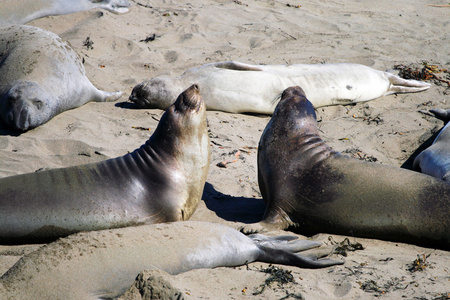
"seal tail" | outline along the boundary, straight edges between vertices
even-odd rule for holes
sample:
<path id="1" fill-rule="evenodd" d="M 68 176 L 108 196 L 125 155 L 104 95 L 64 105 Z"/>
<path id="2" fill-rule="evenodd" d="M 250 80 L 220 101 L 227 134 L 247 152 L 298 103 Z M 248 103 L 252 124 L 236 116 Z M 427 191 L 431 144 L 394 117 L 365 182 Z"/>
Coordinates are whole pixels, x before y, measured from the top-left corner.
<path id="1" fill-rule="evenodd" d="M 330 266 L 343 264 L 345 262 L 327 258 L 319 259 L 322 255 L 316 255 L 312 254 L 307 256 L 296 254 L 296 252 L 302 251 L 317 247 L 322 244 L 319 242 L 307 240 L 298 240 L 292 241 L 292 237 L 288 236 L 274 237 L 269 237 L 258 234 L 249 236 L 257 245 L 260 250 L 258 254 L 257 261 L 295 266 L 305 268 L 321 268 Z M 324 255 L 330 254 L 329 252 Z"/>
<path id="2" fill-rule="evenodd" d="M 385 95 L 393 94 L 398 93 L 407 93 L 420 92 L 426 90 L 430 88 L 431 84 L 425 82 L 409 79 L 411 80 L 401 78 L 401 77 L 395 75 L 387 72 L 384 72 L 385 76 L 386 76 L 390 83 L 390 86 L 388 90 Z"/>

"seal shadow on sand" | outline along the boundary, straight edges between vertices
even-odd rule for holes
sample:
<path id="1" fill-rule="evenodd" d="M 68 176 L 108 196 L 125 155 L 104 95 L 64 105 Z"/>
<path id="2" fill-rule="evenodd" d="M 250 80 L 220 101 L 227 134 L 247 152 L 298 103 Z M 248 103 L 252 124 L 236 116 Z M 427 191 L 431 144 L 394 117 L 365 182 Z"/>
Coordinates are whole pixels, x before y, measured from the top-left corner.
<path id="1" fill-rule="evenodd" d="M 8 129 L 7 125 L 0 121 L 0 136 L 11 136 L 16 137 L 20 136 L 23 132 L 9 128 Z"/>
<path id="2" fill-rule="evenodd" d="M 261 221 L 263 217 L 265 209 L 265 204 L 262 198 L 256 198 L 238 197 L 224 194 L 216 190 L 211 183 L 206 182 L 205 185 L 202 198 L 207 208 L 215 213 L 219 217 L 227 221 L 234 222 L 239 222 L 249 224 Z"/>
<path id="3" fill-rule="evenodd" d="M 415 171 L 413 168 L 413 163 L 416 157 L 423 151 L 432 145 L 434 141 L 444 126 L 441 127 L 441 128 L 425 141 L 412 153 L 408 159 L 406 159 L 400 167 L 406 169 Z"/>

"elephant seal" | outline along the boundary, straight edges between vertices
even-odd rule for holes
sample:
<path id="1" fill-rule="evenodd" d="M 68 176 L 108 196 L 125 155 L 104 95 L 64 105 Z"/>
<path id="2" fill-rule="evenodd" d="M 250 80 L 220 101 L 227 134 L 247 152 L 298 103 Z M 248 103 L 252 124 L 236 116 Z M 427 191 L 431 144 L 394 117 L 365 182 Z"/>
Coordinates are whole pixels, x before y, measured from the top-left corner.
<path id="1" fill-rule="evenodd" d="M 130 287 L 138 274 L 145 270 L 159 269 L 171 274 L 177 274 L 194 269 L 233 266 L 237 266 L 256 261 L 283 264 L 309 268 L 320 268 L 344 263 L 329 258 L 319 259 L 315 257 L 301 256 L 295 252 L 319 246 L 320 242 L 305 240 L 297 240 L 292 236 L 270 237 L 258 235 L 248 237 L 236 230 L 226 226 L 212 223 L 187 221 L 181 222 L 149 225 L 75 234 L 44 246 L 22 258 L 0 278 L 0 298 L 5 299 L 66 299 L 110 299 L 120 296 Z"/>
<path id="2" fill-rule="evenodd" d="M 36 19 L 48 16 L 61 15 L 90 10 L 96 8 L 105 9 L 115 13 L 127 13 L 131 4 L 129 1 L 125 0 L 35 0 L 31 1 L 23 0 L 2 0 L 0 4 L 0 25 L 15 25 L 24 24 Z"/>
<path id="3" fill-rule="evenodd" d="M 450 186 L 441 180 L 414 171 L 353 159 L 340 154 L 327 145 L 319 135 L 314 108 L 300 87 L 290 87 L 284 91 L 281 100 L 263 133 L 258 146 L 258 181 L 266 207 L 261 225 L 268 227 L 272 226 L 285 228 L 291 225 L 297 227 L 302 234 L 322 232 L 438 246 L 450 249 Z"/>
<path id="4" fill-rule="evenodd" d="M 127 155 L 97 163 L 12 176 L 0 179 L 0 243 L 15 243 L 47 241 L 76 232 L 154 223 L 184 220 L 188 219 L 194 211 L 202 195 L 210 160 L 209 138 L 207 133 L 206 110 L 197 86 L 193 85 L 179 96 L 175 103 L 164 113 L 154 133 L 144 145 Z"/>
<path id="5" fill-rule="evenodd" d="M 188 70 L 182 75 L 176 78 L 158 77 L 141 83 L 134 87 L 129 99 L 142 108 L 167 108 L 180 91 L 193 83 L 197 83 L 202 86 L 202 95 L 206 100 L 207 110 L 216 110 L 234 113 L 251 113 L 272 114 L 283 90 L 290 86 L 297 85 L 301 86 L 315 107 L 343 104 L 347 104 L 371 100 L 378 97 L 396 93 L 420 92 L 429 88 L 431 84 L 413 80 L 406 80 L 389 73 L 376 70 L 369 67 L 357 64 L 305 64 L 283 65 L 251 65 L 232 61 L 209 64 Z"/>
<path id="6" fill-rule="evenodd" d="M 434 109 L 429 111 L 440 119 L 447 123 L 440 132 L 430 147 L 423 151 L 414 159 L 413 166 L 414 169 L 421 172 L 443 180 L 450 183 L 450 113 L 450 109 L 445 110 L 443 109 Z"/>
<path id="7" fill-rule="evenodd" d="M 122 92 L 110 93 L 96 89 L 86 76 L 84 67 L 78 55 L 64 42 L 56 35 L 48 31 L 35 27 L 23 25 L 0 27 L 0 119 L 9 126 L 20 131 L 25 131 L 43 124 L 58 114 L 66 110 L 78 107 L 90 101 L 114 101 L 121 97 Z"/>

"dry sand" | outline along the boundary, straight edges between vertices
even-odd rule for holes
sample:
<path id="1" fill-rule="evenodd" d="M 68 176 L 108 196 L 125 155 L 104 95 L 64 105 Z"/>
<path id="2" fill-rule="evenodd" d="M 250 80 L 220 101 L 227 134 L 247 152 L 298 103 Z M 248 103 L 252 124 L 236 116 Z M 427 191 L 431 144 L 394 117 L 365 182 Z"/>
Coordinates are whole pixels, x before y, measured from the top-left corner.
<path id="1" fill-rule="evenodd" d="M 255 64 L 328 63 L 346 62 L 361 63 L 380 70 L 389 70 L 398 65 L 421 67 L 423 61 L 450 70 L 450 8 L 428 6 L 426 2 L 417 0 L 343 1 L 280 0 L 276 1 L 216 1 L 194 0 L 181 4 L 177 1 L 136 1 L 128 14 L 120 15 L 98 10 L 45 18 L 28 23 L 55 32 L 69 42 L 84 61 L 88 77 L 98 88 L 109 91 L 122 90 L 125 94 L 117 103 L 91 103 L 59 115 L 46 124 L 28 132 L 19 135 L 0 127 L 0 177 L 98 161 L 122 155 L 144 143 L 156 126 L 162 110 L 135 110 L 127 99 L 133 87 L 139 82 L 160 75 L 178 76 L 189 68 L 217 61 L 234 60 Z M 449 252 L 404 244 L 350 237 L 350 242 L 360 242 L 366 249 L 348 253 L 345 265 L 318 270 L 283 267 L 294 275 L 295 282 L 280 287 L 275 283 L 258 295 L 252 295 L 269 275 L 257 270 L 267 264 L 256 263 L 237 268 L 219 268 L 211 270 L 197 270 L 174 276 L 162 275 L 188 298 L 223 299 L 299 297 L 300 293 L 307 299 L 341 298 L 346 299 L 372 298 L 443 299 L 450 291 L 450 261 Z M 337 106 L 318 109 L 319 126 L 324 140 L 337 150 L 388 165 L 410 167 L 410 157 L 442 127 L 443 123 L 418 111 L 434 108 L 450 108 L 450 90 L 445 82 L 431 81 L 433 85 L 427 92 L 413 94 L 392 95 L 352 106 Z M 192 219 L 232 224 L 259 221 L 264 207 L 257 183 L 256 168 L 257 145 L 262 131 L 269 120 L 268 116 L 234 114 L 210 111 L 208 115 L 211 142 L 212 160 L 203 200 Z M 1 247 L 0 251 L 0 275 L 24 254 L 37 246 Z M 422 271 L 412 272 L 408 269 L 415 259 L 424 254 L 429 265 Z M 217 167 L 219 162 L 236 160 L 236 151 L 240 151 L 236 162 L 229 163 L 226 168 Z M 317 238 L 330 245 L 329 234 L 322 233 Z M 140 293 L 129 293 L 126 299 L 140 299 Z M 88 36 L 93 43 L 89 49 L 84 43 Z M 439 77 L 449 80 L 449 73 L 439 73 Z M 435 0 L 433 4 L 449 4 L 442 0 Z M 344 237 L 333 236 L 339 243 Z M 151 130 L 136 129 L 132 126 L 147 128 Z"/>

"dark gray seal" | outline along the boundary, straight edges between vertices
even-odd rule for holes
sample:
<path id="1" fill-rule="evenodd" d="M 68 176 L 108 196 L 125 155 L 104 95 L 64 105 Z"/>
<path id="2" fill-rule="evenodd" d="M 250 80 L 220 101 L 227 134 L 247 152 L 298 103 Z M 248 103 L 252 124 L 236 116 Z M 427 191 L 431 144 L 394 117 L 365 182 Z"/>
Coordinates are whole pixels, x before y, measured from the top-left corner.
<path id="1" fill-rule="evenodd" d="M 0 28 L 0 119 L 12 128 L 23 131 L 36 127 L 46 122 L 61 112 L 81 106 L 90 101 L 104 102 L 117 100 L 123 92 L 112 93 L 99 90 L 89 81 L 85 74 L 85 70 L 80 58 L 67 43 L 63 41 L 55 34 L 36 27 L 21 25 Z"/>
<path id="2" fill-rule="evenodd" d="M 450 109 L 445 110 L 443 109 L 433 109 L 429 111 L 434 114 L 438 118 L 444 121 L 446 124 L 434 141 L 432 145 L 423 151 L 414 159 L 413 168 L 416 170 L 421 172 L 443 180 L 450 183 L 450 113 Z"/>
<path id="3" fill-rule="evenodd" d="M 207 130 L 205 105 L 200 96 L 198 88 L 195 84 L 180 95 L 176 101 L 163 115 L 155 131 L 148 141 L 138 149 L 124 156 L 96 163 L 19 175 L 0 179 L 0 243 L 20 243 L 31 241 L 49 240 L 75 232 L 171 221 L 186 220 L 191 216 L 201 198 L 209 166 L 210 155 L 209 140 Z"/>
<path id="4" fill-rule="evenodd" d="M 450 247 L 450 186 L 443 181 L 430 176 L 409 170 L 373 163 L 365 162 L 342 155 L 326 145 L 319 135 L 314 108 L 300 87 L 292 87 L 285 90 L 273 116 L 262 134 L 258 149 L 258 175 L 260 190 L 267 205 L 262 226 L 275 226 L 285 228 L 291 225 L 297 227 L 303 233 L 312 233 L 323 232 L 415 243 L 428 243 L 446 248 Z"/>
<path id="5" fill-rule="evenodd" d="M 158 224 L 75 234 L 47 245 L 23 257 L 0 278 L 0 299 L 63 299 L 110 299 L 120 296 L 130 287 L 138 274 L 145 270 L 161 270 L 171 274 L 176 274 L 199 268 L 212 268 L 222 266 L 237 266 L 257 261 L 290 265 L 308 268 L 320 268 L 344 263 L 327 258 L 320 259 L 316 256 L 300 256 L 297 252 L 319 246 L 320 242 L 308 240 L 297 240 L 292 236 L 268 237 L 261 235 L 247 236 L 227 226 L 212 223 L 188 221 L 164 224 Z"/>

